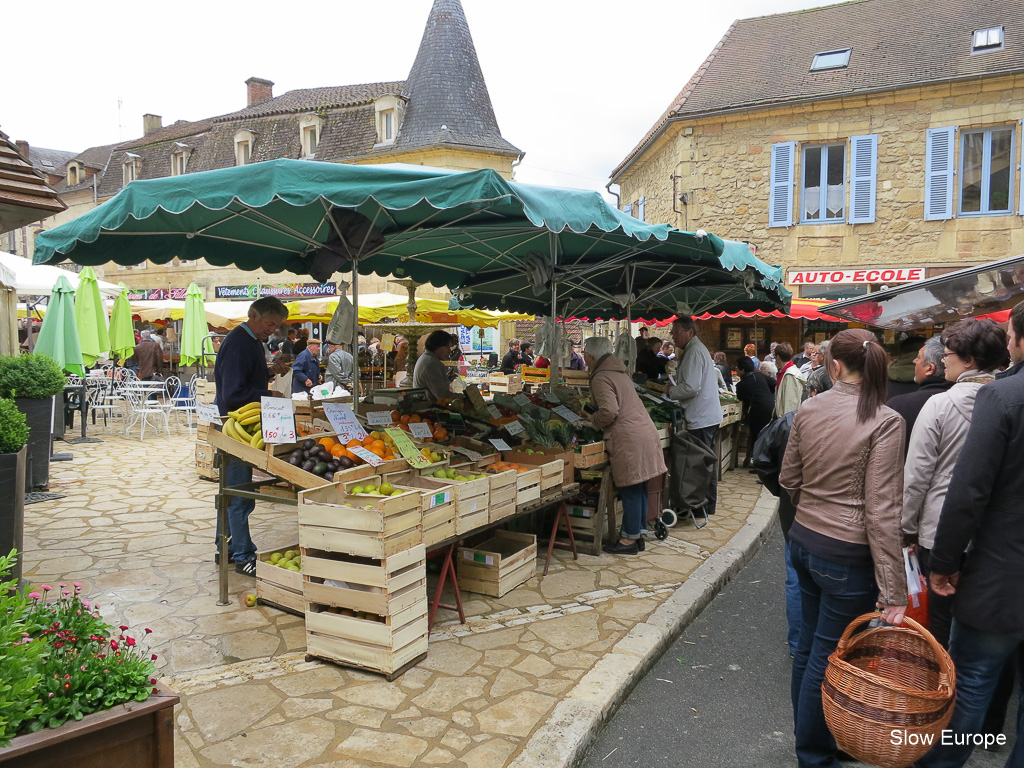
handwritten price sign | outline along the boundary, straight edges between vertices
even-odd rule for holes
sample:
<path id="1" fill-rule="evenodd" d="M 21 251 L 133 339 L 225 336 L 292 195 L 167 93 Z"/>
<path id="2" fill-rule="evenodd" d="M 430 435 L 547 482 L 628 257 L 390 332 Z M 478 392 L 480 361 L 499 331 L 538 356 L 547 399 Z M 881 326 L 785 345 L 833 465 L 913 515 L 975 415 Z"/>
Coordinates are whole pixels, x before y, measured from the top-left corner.
<path id="1" fill-rule="evenodd" d="M 363 440 L 367 434 L 358 421 L 351 406 L 337 403 L 323 403 L 324 412 L 333 429 L 337 434 L 340 441 L 347 442 L 353 439 Z"/>
<path id="2" fill-rule="evenodd" d="M 376 467 L 384 463 L 384 459 L 371 452 L 371 451 L 363 447 L 358 446 L 348 449 L 352 453 L 365 461 L 372 466 Z"/>
<path id="3" fill-rule="evenodd" d="M 370 426 L 389 426 L 393 424 L 390 411 L 372 411 L 367 413 L 366 412 L 367 421 Z"/>
<path id="4" fill-rule="evenodd" d="M 416 438 L 428 438 L 432 437 L 432 432 L 429 424 L 421 423 L 413 423 L 409 424 L 412 436 Z"/>
<path id="5" fill-rule="evenodd" d="M 294 443 L 296 439 L 296 433 L 294 415 L 294 404 L 292 400 L 287 398 L 263 397 L 261 401 L 261 422 L 264 442 L 268 444 L 281 444 Z"/>
<path id="6" fill-rule="evenodd" d="M 196 404 L 196 412 L 199 423 L 204 424 L 221 424 L 222 420 L 219 409 L 216 405 L 209 404 L 197 401 Z"/>
<path id="7" fill-rule="evenodd" d="M 505 424 L 505 428 L 510 436 L 515 436 L 525 431 L 521 423 L 517 420 Z"/>
<path id="8" fill-rule="evenodd" d="M 403 430 L 393 427 L 389 427 L 385 431 L 388 435 L 392 437 L 399 452 L 414 468 L 421 468 L 431 464 L 430 460 L 423 456 L 413 443 L 409 437 Z"/>

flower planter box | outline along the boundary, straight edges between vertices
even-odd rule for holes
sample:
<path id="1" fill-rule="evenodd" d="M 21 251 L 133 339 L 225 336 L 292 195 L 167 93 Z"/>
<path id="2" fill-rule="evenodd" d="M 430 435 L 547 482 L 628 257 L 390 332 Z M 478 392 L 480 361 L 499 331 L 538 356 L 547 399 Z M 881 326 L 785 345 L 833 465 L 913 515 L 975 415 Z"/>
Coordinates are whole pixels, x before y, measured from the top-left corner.
<path id="1" fill-rule="evenodd" d="M 109 768 L 113 766 L 131 766 L 135 768 L 174 768 L 174 706 L 180 701 L 175 693 L 158 685 L 158 691 L 143 702 L 131 702 L 85 716 L 82 720 L 69 722 L 59 728 L 44 730 L 15 738 L 8 747 L 0 749 L 0 766 L 15 768 Z"/>

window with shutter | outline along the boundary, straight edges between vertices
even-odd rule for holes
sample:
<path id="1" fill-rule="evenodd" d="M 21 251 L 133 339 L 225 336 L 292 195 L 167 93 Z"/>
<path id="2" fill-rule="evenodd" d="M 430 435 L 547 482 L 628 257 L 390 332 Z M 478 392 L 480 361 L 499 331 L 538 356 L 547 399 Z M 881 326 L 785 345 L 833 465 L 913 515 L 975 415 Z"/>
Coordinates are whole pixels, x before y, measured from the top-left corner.
<path id="1" fill-rule="evenodd" d="M 1018 199 L 1019 205 L 1018 214 L 1024 216 L 1024 167 L 1018 165 L 1018 172 L 1020 175 L 1019 201 Z M 1020 120 L 1020 125 L 1022 129 L 1022 140 L 1024 140 L 1024 120 Z"/>
<path id="2" fill-rule="evenodd" d="M 641 196 L 637 203 L 636 218 L 642 221 L 646 221 L 645 216 L 645 197 Z"/>
<path id="3" fill-rule="evenodd" d="M 850 136 L 851 150 L 850 198 L 849 222 L 853 224 L 875 222 L 875 210 L 877 167 L 877 135 Z"/>
<path id="4" fill-rule="evenodd" d="M 622 212 L 629 216 L 633 216 L 633 204 L 625 204 L 622 209 Z"/>
<path id="5" fill-rule="evenodd" d="M 925 220 L 941 220 L 953 218 L 954 151 L 955 127 L 933 128 L 927 131 L 926 138 L 925 210 L 924 215 Z"/>
<path id="6" fill-rule="evenodd" d="M 771 154 L 769 216 L 769 227 L 787 227 L 793 225 L 793 191 L 796 142 L 783 142 L 772 145 Z"/>

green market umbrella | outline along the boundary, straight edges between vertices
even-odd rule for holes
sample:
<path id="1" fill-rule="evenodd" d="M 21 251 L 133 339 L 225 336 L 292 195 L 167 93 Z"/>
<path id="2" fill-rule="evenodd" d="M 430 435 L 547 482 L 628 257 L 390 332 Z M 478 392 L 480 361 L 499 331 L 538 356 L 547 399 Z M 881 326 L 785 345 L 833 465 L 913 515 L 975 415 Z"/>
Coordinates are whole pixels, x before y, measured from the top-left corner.
<path id="1" fill-rule="evenodd" d="M 136 343 L 133 326 L 132 313 L 126 290 L 122 290 L 115 300 L 111 313 L 109 331 L 109 336 L 111 351 L 117 355 L 122 362 L 127 359 L 133 354 Z"/>
<path id="2" fill-rule="evenodd" d="M 55 283 L 43 322 L 33 352 L 47 355 L 52 358 L 68 372 L 84 376 L 83 360 L 76 323 L 74 301 L 74 290 L 67 278 L 60 276 Z"/>
<path id="3" fill-rule="evenodd" d="M 87 368 L 92 367 L 100 357 L 110 351 L 110 345 L 105 308 L 101 298 L 96 276 L 91 267 L 85 266 L 79 275 L 80 281 L 75 294 L 74 308 L 83 365 Z"/>
<path id="4" fill-rule="evenodd" d="M 202 293 L 196 283 L 190 283 L 186 293 L 184 315 L 180 344 L 180 365 L 184 367 L 192 366 L 201 359 L 203 352 L 203 341 L 209 332 Z"/>
<path id="5" fill-rule="evenodd" d="M 689 283 L 732 284 L 736 295 L 730 309 L 782 309 L 790 296 L 783 286 L 781 270 L 758 261 L 738 242 L 730 249 L 720 237 L 641 222 L 612 208 L 597 192 L 532 186 L 507 181 L 490 169 L 459 173 L 417 166 L 361 166 L 289 160 L 276 160 L 188 175 L 187 185 L 178 177 L 133 182 L 108 202 L 71 222 L 40 234 L 33 259 L 39 263 L 68 259 L 81 264 L 157 262 L 202 258 L 215 265 L 280 272 L 286 270 L 324 280 L 355 265 L 358 273 L 400 276 L 453 289 L 502 279 L 506 271 L 521 278 L 547 262 L 553 286 L 572 273 L 588 273 L 598 265 L 620 268 L 619 283 L 630 259 L 662 260 L 663 272 L 687 270 Z M 721 311 L 727 306 L 709 294 L 709 302 L 694 302 L 694 311 Z"/>

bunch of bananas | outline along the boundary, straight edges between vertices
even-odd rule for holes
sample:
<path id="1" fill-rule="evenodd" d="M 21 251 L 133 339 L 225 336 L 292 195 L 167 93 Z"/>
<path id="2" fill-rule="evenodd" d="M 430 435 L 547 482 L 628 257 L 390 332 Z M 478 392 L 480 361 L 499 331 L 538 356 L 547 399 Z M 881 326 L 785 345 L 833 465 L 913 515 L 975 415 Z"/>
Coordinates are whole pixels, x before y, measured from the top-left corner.
<path id="1" fill-rule="evenodd" d="M 257 401 L 246 405 L 239 409 L 228 413 L 228 417 L 223 426 L 223 433 L 239 441 L 261 450 L 264 446 L 261 422 L 261 405 Z"/>

